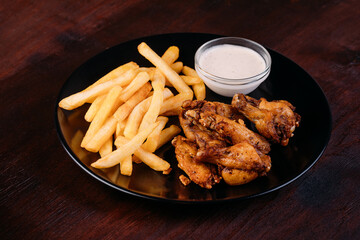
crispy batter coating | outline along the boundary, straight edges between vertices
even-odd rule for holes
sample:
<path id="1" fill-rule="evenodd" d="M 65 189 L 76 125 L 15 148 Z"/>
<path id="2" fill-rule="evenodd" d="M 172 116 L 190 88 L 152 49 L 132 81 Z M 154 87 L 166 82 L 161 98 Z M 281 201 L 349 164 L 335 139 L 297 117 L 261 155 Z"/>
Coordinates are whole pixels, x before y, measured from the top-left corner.
<path id="1" fill-rule="evenodd" d="M 270 101 L 272 102 L 267 101 L 265 98 L 261 98 L 258 100 L 242 94 L 235 94 L 232 101 L 232 106 L 233 106 L 248 119 L 255 124 L 255 126 L 259 133 L 272 142 L 282 144 L 280 145 L 286 146 L 293 135 L 295 128 L 299 126 L 300 120 L 300 115 L 294 112 L 296 108 L 288 102 L 284 100 Z"/>
<path id="2" fill-rule="evenodd" d="M 172 143 L 175 148 L 176 157 L 178 161 L 178 165 L 180 169 L 182 169 L 193 182 L 204 188 L 211 189 L 214 184 L 218 183 L 221 179 L 217 172 L 216 166 L 207 163 L 196 161 L 195 158 L 197 151 L 197 147 L 195 143 L 190 141 L 182 136 L 179 135 L 173 139 Z"/>

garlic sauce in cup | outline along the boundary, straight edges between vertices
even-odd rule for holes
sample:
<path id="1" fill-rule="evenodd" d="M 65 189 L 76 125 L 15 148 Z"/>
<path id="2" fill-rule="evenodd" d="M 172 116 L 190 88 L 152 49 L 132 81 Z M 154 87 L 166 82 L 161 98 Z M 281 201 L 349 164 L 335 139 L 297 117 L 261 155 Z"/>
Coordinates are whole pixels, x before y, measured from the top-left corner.
<path id="1" fill-rule="evenodd" d="M 236 93 L 242 93 L 247 94 L 256 89 L 269 75 L 271 66 L 271 57 L 267 50 L 259 44 L 247 39 L 232 37 L 225 37 L 212 40 L 202 45 L 197 51 L 195 55 L 195 68 L 199 76 L 203 79 L 205 84 L 212 90 L 217 93 L 224 96 L 231 97 Z"/>

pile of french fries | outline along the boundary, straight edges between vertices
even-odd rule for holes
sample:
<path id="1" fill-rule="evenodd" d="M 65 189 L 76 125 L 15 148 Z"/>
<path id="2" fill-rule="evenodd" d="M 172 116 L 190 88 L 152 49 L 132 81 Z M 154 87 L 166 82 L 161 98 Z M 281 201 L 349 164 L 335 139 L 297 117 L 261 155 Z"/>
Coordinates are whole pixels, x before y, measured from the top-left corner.
<path id="1" fill-rule="evenodd" d="M 86 103 L 91 104 L 83 118 L 91 124 L 81 142 L 80 146 L 91 152 L 99 153 L 101 157 L 90 165 L 95 168 L 106 169 L 119 165 L 121 175 L 131 176 L 133 169 L 133 162 L 138 163 L 142 162 L 154 170 L 168 174 L 171 170 L 170 164 L 165 160 L 154 154 L 155 151 L 180 133 L 181 129 L 177 125 L 166 126 L 169 116 L 179 115 L 183 101 L 192 99 L 194 95 L 197 99 L 202 100 L 206 97 L 205 86 L 194 69 L 183 65 L 182 61 L 176 61 L 179 57 L 179 48 L 175 46 L 169 47 L 161 57 L 150 48 L 146 43 L 142 42 L 138 47 L 139 53 L 152 63 L 155 67 L 140 67 L 134 62 L 127 63 L 116 68 L 82 91 L 66 97 L 59 102 L 60 107 L 67 110 L 72 110 Z M 175 88 L 172 92 L 168 87 Z"/>

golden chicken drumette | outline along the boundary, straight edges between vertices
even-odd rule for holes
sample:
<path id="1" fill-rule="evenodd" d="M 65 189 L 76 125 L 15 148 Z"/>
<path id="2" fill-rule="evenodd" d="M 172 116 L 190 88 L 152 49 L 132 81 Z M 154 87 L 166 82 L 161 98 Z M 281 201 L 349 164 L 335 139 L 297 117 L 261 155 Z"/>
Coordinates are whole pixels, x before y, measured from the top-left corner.
<path id="1" fill-rule="evenodd" d="M 299 126 L 300 119 L 300 115 L 294 112 L 295 107 L 285 100 L 281 100 L 268 102 L 265 98 L 261 98 L 258 100 L 242 94 L 235 94 L 232 101 L 232 106 L 234 107 L 248 119 L 255 124 L 255 126 L 259 133 L 272 142 L 279 143 L 284 146 L 288 145 L 289 138 L 293 136 L 294 129 Z"/>

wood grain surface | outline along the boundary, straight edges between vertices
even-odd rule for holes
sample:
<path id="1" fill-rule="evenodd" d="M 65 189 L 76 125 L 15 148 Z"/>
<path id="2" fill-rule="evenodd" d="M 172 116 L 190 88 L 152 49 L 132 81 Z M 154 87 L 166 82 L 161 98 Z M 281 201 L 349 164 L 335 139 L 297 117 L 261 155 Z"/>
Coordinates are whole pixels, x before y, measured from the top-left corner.
<path id="1" fill-rule="evenodd" d="M 187 1 L 117 1 L 113 0 L 63 1 L 48 0 L 28 1 L 23 0 L 11 1 L 1 0 L 0 5 L 0 179 L 0 239 L 360 239 L 360 113 L 360 0 L 331 0 L 219 1 L 215 0 Z M 315 78 L 327 97 L 333 114 L 333 127 L 331 139 L 323 156 L 307 173 L 293 183 L 277 192 L 253 199 L 222 204 L 197 206 L 168 204 L 137 198 L 117 191 L 99 182 L 87 174 L 72 161 L 59 142 L 54 123 L 54 110 L 57 95 L 68 76 L 79 66 L 89 58 L 116 44 L 144 36 L 175 32 L 201 32 L 249 38 L 279 52 L 296 62 Z"/>

